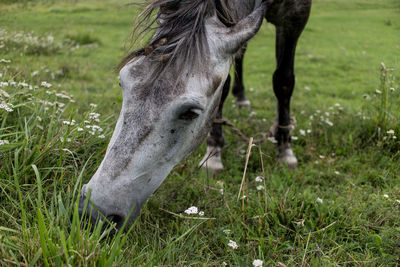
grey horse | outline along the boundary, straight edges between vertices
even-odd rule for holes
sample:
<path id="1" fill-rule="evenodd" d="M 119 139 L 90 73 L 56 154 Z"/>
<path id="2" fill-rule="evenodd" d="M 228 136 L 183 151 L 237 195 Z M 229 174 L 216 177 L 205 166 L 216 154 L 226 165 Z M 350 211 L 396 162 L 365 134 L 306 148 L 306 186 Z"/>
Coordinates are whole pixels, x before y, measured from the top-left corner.
<path id="1" fill-rule="evenodd" d="M 214 118 L 221 117 L 223 104 L 229 89 L 229 71 L 236 53 L 256 34 L 264 18 L 276 25 L 277 31 L 276 53 L 277 67 L 273 77 L 274 90 L 278 100 L 277 121 L 273 131 L 278 142 L 278 158 L 292 167 L 296 165 L 297 161 L 290 147 L 290 116 L 289 105 L 294 85 L 294 57 L 297 40 L 306 24 L 312 0 L 276 0 L 272 1 L 244 0 L 153 0 L 138 18 L 136 30 L 143 33 L 155 27 L 155 34 L 146 46 L 127 55 L 121 63 L 120 79 L 123 95 L 122 109 L 104 158 L 91 180 L 82 188 L 79 209 L 80 215 L 94 222 L 102 218 L 114 223 L 118 230 L 124 222 L 131 223 L 138 215 L 141 207 L 151 194 L 159 187 L 175 165 L 187 157 L 197 149 L 209 133 L 207 143 L 207 154 L 202 163 L 213 169 L 222 169 L 220 154 L 224 141 L 220 124 L 213 124 Z"/>

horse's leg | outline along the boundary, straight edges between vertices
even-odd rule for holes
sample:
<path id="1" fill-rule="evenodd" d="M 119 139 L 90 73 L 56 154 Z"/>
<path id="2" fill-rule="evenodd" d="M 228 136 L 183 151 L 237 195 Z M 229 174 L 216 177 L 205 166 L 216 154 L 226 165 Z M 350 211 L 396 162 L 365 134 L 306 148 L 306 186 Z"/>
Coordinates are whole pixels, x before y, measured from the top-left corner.
<path id="1" fill-rule="evenodd" d="M 234 65 L 235 66 L 234 70 L 234 83 L 232 91 L 233 95 L 237 98 L 236 105 L 239 107 L 246 106 L 250 106 L 250 101 L 246 98 L 243 77 L 243 61 L 244 55 L 246 51 L 246 46 L 244 46 L 239 53 L 235 56 Z"/>
<path id="2" fill-rule="evenodd" d="M 282 21 L 276 24 L 273 22 L 276 26 L 276 53 L 277 67 L 273 76 L 273 89 L 277 99 L 277 118 L 271 130 L 277 140 L 279 161 L 288 165 L 289 168 L 293 168 L 297 166 L 297 160 L 291 148 L 290 143 L 291 139 L 290 132 L 294 127 L 290 115 L 290 102 L 295 83 L 294 65 L 294 61 L 297 42 L 302 32 L 307 21 L 312 1 L 308 0 L 301 1 L 302 7 L 299 13 L 294 13 L 291 17 L 287 17 Z"/>
<path id="3" fill-rule="evenodd" d="M 219 171 L 223 169 L 223 165 L 221 159 L 221 151 L 225 143 L 222 128 L 222 124 L 218 123 L 213 123 L 212 128 L 208 136 L 207 141 L 207 152 L 203 158 L 200 162 L 199 166 L 209 169 L 213 171 Z M 230 84 L 231 79 L 229 74 L 224 84 L 220 102 L 217 113 L 216 119 L 222 119 L 222 114 L 223 104 L 229 92 Z"/>

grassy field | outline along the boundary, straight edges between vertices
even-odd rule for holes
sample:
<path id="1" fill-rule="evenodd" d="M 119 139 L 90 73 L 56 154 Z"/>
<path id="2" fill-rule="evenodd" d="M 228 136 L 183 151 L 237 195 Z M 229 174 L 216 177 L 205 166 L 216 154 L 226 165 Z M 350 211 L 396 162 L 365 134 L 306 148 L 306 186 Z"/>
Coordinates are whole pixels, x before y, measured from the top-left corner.
<path id="1" fill-rule="evenodd" d="M 274 143 L 253 147 L 247 169 L 244 200 L 237 200 L 245 163 L 245 153 L 239 149 L 243 144 L 236 135 L 225 128 L 227 143 L 223 156 L 226 169 L 216 176 L 196 168 L 205 151 L 205 144 L 189 158 L 177 166 L 143 208 L 140 216 L 129 230 L 110 238 L 100 232 L 101 225 L 92 233 L 79 227 L 76 204 L 81 185 L 87 182 L 100 164 L 119 112 L 122 99 L 117 76 L 112 70 L 123 54 L 137 10 L 137 6 L 125 6 L 123 1 L 19 1 L 7 0 L 0 3 L 0 266 L 252 266 L 254 259 L 262 260 L 265 266 L 399 266 L 400 259 L 400 2 L 392 0 L 314 0 L 310 21 L 300 40 L 297 52 L 296 71 L 297 82 L 291 108 L 297 120 L 293 148 L 299 160 L 299 167 L 291 172 L 276 162 Z M 245 60 L 245 80 L 248 98 L 252 101 L 251 110 L 237 109 L 231 96 L 227 100 L 224 114 L 249 137 L 267 130 L 273 121 L 275 109 L 275 98 L 271 87 L 274 68 L 274 27 L 266 23 L 249 45 Z M 205 215 L 179 215 L 192 206 L 198 207 Z M 237 248 L 228 246 L 236 241 Z M 259 175 L 263 182 L 254 180 Z"/>

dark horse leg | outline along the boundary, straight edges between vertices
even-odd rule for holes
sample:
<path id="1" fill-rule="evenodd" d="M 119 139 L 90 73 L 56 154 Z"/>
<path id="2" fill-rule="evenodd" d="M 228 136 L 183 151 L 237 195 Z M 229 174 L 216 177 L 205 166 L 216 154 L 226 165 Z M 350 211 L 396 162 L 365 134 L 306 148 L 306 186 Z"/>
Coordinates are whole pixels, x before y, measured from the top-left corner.
<path id="1" fill-rule="evenodd" d="M 294 61 L 297 42 L 307 22 L 311 6 L 311 0 L 289 1 L 281 2 L 279 9 L 285 13 L 285 16 L 280 16 L 279 11 L 274 13 L 267 13 L 266 18 L 276 26 L 276 57 L 277 65 L 276 70 L 273 75 L 273 87 L 277 100 L 277 118 L 271 130 L 277 140 L 279 161 L 288 165 L 289 169 L 297 166 L 297 160 L 290 146 L 291 137 L 290 132 L 294 127 L 294 123 L 291 122 L 290 111 L 290 101 L 293 91 L 295 83 L 294 65 Z M 297 8 L 292 8 L 294 4 Z"/>
<path id="2" fill-rule="evenodd" d="M 208 136 L 207 141 L 207 151 L 204 157 L 200 162 L 200 166 L 214 171 L 218 171 L 223 169 L 223 165 L 221 159 L 221 151 L 225 143 L 222 128 L 222 124 L 218 123 L 213 123 L 212 128 Z M 216 119 L 222 119 L 222 111 L 224 102 L 229 92 L 230 84 L 231 79 L 229 74 L 223 86 L 221 98 L 216 117 Z"/>
<path id="3" fill-rule="evenodd" d="M 233 94 L 236 98 L 236 105 L 239 107 L 246 106 L 250 106 L 250 101 L 246 98 L 243 77 L 243 61 L 244 55 L 246 51 L 246 46 L 244 46 L 238 53 L 235 57 L 234 64 L 235 68 L 234 69 L 234 83 L 232 91 Z"/>

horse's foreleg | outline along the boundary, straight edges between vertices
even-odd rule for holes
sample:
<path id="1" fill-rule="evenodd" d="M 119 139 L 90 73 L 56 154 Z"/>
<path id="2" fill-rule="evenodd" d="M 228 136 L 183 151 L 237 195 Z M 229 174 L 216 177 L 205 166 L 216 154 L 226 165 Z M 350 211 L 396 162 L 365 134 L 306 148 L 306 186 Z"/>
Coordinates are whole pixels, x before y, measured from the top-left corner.
<path id="1" fill-rule="evenodd" d="M 293 168 L 297 166 L 297 160 L 291 148 L 290 144 L 291 138 L 290 131 L 294 128 L 293 121 L 290 116 L 290 102 L 295 83 L 294 62 L 296 47 L 298 39 L 308 19 L 308 13 L 304 11 L 303 15 L 284 22 L 276 27 L 276 53 L 277 67 L 273 77 L 273 89 L 277 99 L 277 116 L 276 121 L 271 128 L 271 131 L 277 140 L 279 161 L 288 165 L 289 168 Z"/>
<path id="2" fill-rule="evenodd" d="M 207 168 L 213 171 L 219 171 L 224 168 L 222 163 L 221 156 L 221 152 L 225 142 L 222 129 L 222 124 L 218 123 L 213 123 L 212 128 L 208 136 L 207 141 L 207 151 L 205 155 L 201 161 L 199 165 L 202 167 Z M 216 119 L 222 119 L 222 114 L 223 104 L 228 94 L 230 85 L 230 81 L 231 79 L 229 74 L 224 84 L 220 102 L 217 113 Z"/>
<path id="3" fill-rule="evenodd" d="M 246 98 L 243 77 L 243 63 L 244 55 L 246 51 L 246 46 L 244 46 L 235 57 L 234 64 L 235 68 L 234 69 L 234 82 L 232 91 L 233 95 L 237 98 L 236 105 L 239 107 L 246 106 L 250 106 L 250 101 Z"/>

